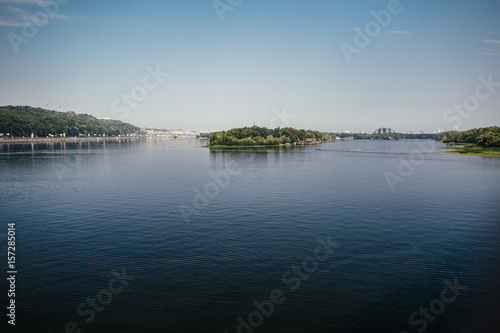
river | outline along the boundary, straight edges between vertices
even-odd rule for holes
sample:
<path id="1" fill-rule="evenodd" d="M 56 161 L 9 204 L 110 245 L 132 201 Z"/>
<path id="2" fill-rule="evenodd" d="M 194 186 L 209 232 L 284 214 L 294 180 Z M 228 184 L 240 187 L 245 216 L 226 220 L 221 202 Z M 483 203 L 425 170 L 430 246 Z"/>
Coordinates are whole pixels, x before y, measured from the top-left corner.
<path id="1" fill-rule="evenodd" d="M 16 223 L 16 330 L 27 332 L 160 332 L 498 332 L 500 257 L 499 226 L 500 158 L 446 154 L 441 144 L 431 141 L 342 140 L 304 148 L 211 150 L 201 147 L 207 140 L 151 139 L 132 141 L 17 144 L 0 144 L 0 165 L 1 251 L 7 252 L 7 223 Z M 3 291 L 10 289 L 4 278 Z"/>

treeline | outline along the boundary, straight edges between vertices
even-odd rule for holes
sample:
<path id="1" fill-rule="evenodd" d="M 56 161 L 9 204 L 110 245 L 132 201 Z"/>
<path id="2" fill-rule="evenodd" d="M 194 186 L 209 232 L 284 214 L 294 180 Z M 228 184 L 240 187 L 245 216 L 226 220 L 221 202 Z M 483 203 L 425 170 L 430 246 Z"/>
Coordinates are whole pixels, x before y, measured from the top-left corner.
<path id="1" fill-rule="evenodd" d="M 436 140 L 448 143 L 450 142 L 459 143 L 469 143 L 476 144 L 480 146 L 491 147 L 500 147 L 500 127 L 496 126 L 491 126 L 493 127 L 477 128 L 465 131 L 452 131 L 444 132 L 437 134 Z"/>
<path id="2" fill-rule="evenodd" d="M 291 127 L 283 128 L 269 129 L 265 127 L 260 127 L 255 126 L 251 127 L 237 128 L 213 134 L 210 138 L 209 145 L 241 146 L 262 145 L 276 145 L 290 143 L 297 143 L 309 138 L 315 138 L 318 142 L 329 141 L 329 136 L 325 133 L 317 131 L 289 128 Z"/>
<path id="3" fill-rule="evenodd" d="M 29 137 L 32 133 L 38 137 L 59 136 L 63 135 L 73 137 L 79 136 L 98 135 L 114 136 L 132 134 L 140 129 L 133 125 L 114 120 L 98 119 L 90 115 L 84 114 L 77 114 L 74 112 L 59 112 L 27 106 L 5 106 L 0 108 L 0 133 L 8 134 L 13 137 Z"/>
<path id="4" fill-rule="evenodd" d="M 415 134 L 393 133 L 370 134 L 366 133 L 332 133 L 333 138 L 336 136 L 342 138 L 352 138 L 357 140 L 360 139 L 389 140 L 413 139 L 435 139 L 437 134 Z"/>

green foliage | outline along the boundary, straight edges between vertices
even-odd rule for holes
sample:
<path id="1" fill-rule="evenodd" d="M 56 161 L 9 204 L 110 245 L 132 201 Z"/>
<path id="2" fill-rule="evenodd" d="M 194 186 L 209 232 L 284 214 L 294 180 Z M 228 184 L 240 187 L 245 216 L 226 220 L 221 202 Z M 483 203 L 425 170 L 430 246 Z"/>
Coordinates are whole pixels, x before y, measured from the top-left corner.
<path id="1" fill-rule="evenodd" d="M 438 133 L 436 139 L 443 142 L 466 143 L 478 144 L 476 145 L 487 147 L 500 147 L 500 127 L 496 126 L 480 128 L 473 129 L 466 131 L 453 131 Z"/>
<path id="2" fill-rule="evenodd" d="M 496 157 L 500 157 L 500 147 L 488 147 L 480 146 L 476 144 L 451 144 L 446 147 L 446 149 L 449 149 L 449 153 L 464 155 L 483 156 Z"/>
<path id="3" fill-rule="evenodd" d="M 46 137 L 50 135 L 57 136 L 64 134 L 69 137 L 82 135 L 85 136 L 94 134 L 112 136 L 131 134 L 139 130 L 139 128 L 130 124 L 119 121 L 99 119 L 86 114 L 77 114 L 74 112 L 61 112 L 51 111 L 40 108 L 35 108 L 28 106 L 6 106 L 0 108 L 0 133 L 9 133 L 14 137 L 30 136 L 32 132 L 39 137 Z"/>
<path id="4" fill-rule="evenodd" d="M 231 130 L 213 134 L 210 138 L 209 145 L 242 146 L 266 145 L 273 146 L 289 143 L 296 143 L 308 138 L 314 138 L 319 142 L 328 140 L 329 136 L 325 133 L 309 130 L 307 131 L 302 129 L 298 130 L 290 127 L 284 128 L 269 129 L 264 127 L 253 126 L 253 127 L 236 128 Z"/>

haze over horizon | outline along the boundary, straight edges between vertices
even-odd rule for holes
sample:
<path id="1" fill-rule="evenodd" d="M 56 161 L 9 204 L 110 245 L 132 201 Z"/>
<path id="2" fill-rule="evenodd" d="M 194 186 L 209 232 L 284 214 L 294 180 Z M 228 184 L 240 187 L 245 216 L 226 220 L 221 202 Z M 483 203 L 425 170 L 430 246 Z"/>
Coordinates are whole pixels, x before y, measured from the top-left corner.
<path id="1" fill-rule="evenodd" d="M 143 127 L 179 128 L 186 130 L 218 130 L 254 125 L 269 127 L 287 126 L 325 131 L 371 132 L 380 127 L 389 127 L 399 132 L 433 132 L 438 130 L 464 129 L 500 125 L 500 6 L 496 0 L 435 2 L 426 0 L 344 1 L 268 1 L 212 0 L 180 1 L 138 1 L 0 0 L 0 105 L 27 105 L 83 113 L 120 120 Z"/>

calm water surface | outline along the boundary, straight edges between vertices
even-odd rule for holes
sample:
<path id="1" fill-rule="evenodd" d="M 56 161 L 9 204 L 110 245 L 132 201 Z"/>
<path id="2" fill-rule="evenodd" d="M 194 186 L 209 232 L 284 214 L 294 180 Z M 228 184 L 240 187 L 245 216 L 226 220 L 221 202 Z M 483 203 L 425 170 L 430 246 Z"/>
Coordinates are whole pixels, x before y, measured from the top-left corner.
<path id="1" fill-rule="evenodd" d="M 16 329 L 20 332 L 64 332 L 67 325 L 83 332 L 493 332 L 499 332 L 500 266 L 499 216 L 500 158 L 451 155 L 442 152 L 442 146 L 431 141 L 339 141 L 308 148 L 241 150 L 210 150 L 202 147 L 206 140 L 154 140 L 88 143 L 0 145 L 0 190 L 1 232 L 0 245 L 5 253 L 7 222 L 16 222 L 17 240 Z M 330 244 L 322 247 L 322 261 L 314 258 L 319 239 Z M 448 302 L 441 301 L 446 280 L 460 288 L 444 292 Z M 268 303 L 274 289 L 282 292 L 278 304 Z M 434 306 L 427 314 L 414 313 Z M 9 290 L 5 280 L 0 287 Z"/>

